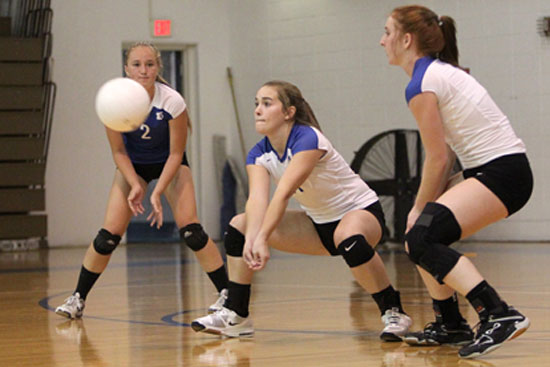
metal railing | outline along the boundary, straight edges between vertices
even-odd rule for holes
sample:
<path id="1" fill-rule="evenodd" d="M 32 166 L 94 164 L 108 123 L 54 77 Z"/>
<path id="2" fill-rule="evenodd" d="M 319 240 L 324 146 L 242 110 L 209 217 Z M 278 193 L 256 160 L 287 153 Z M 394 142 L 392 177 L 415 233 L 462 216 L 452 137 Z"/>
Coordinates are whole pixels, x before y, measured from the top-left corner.
<path id="1" fill-rule="evenodd" d="M 51 32 L 53 13 L 51 6 L 51 0 L 5 0 L 0 3 L 0 16 L 12 18 L 12 23 L 11 34 L 16 37 L 39 37 Z"/>
<path id="2" fill-rule="evenodd" d="M 13 37 L 24 38 L 41 38 L 43 47 L 43 87 L 44 91 L 42 104 L 43 118 L 43 122 L 41 134 L 45 140 L 43 156 L 41 161 L 46 162 L 48 154 L 49 142 L 57 89 L 56 85 L 51 79 L 51 71 L 52 35 L 51 31 L 53 15 L 51 7 L 51 0 L 4 0 L 0 2 L 0 17 L 11 17 L 11 33 Z"/>

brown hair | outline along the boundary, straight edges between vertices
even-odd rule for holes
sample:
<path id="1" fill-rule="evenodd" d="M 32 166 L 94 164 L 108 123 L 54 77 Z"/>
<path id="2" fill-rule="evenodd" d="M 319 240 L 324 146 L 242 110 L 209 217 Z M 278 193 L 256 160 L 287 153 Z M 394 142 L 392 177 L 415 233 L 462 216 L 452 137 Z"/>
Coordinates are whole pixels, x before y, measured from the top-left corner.
<path id="1" fill-rule="evenodd" d="M 296 109 L 294 116 L 295 123 L 314 127 L 321 131 L 321 129 L 313 111 L 308 102 L 304 99 L 300 90 L 294 85 L 288 82 L 278 80 L 274 80 L 265 83 L 263 86 L 267 86 L 275 88 L 277 91 L 279 100 L 282 102 L 283 108 L 285 111 L 293 105 Z"/>
<path id="2" fill-rule="evenodd" d="M 421 53 L 441 60 L 457 67 L 459 66 L 458 59 L 459 55 L 457 46 L 455 22 L 450 16 L 442 16 L 438 17 L 433 11 L 423 6 L 415 5 L 394 8 L 390 16 L 394 18 L 398 26 L 403 33 L 410 33 L 416 38 L 418 50 Z"/>

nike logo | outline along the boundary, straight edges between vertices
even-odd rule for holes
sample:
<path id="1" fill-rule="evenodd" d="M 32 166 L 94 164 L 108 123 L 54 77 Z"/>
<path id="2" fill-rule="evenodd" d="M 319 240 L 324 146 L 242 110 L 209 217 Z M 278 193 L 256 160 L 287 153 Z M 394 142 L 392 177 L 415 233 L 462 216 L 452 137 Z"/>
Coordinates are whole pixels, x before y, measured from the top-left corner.
<path id="1" fill-rule="evenodd" d="M 483 172 L 478 172 L 477 171 L 476 176 L 482 176 L 483 174 Z"/>
<path id="2" fill-rule="evenodd" d="M 494 343 L 494 339 L 486 335 L 483 335 L 477 342 L 478 345 L 487 344 L 492 344 Z"/>
<path id="3" fill-rule="evenodd" d="M 234 323 L 236 322 L 229 321 L 228 324 L 230 326 L 236 326 L 240 324 L 238 323 Z"/>
<path id="4" fill-rule="evenodd" d="M 185 231 L 184 234 L 184 238 L 187 238 L 191 236 L 192 234 L 192 232 L 190 231 Z"/>
<path id="5" fill-rule="evenodd" d="M 344 247 L 344 249 L 347 253 L 348 252 L 352 249 L 350 248 L 353 248 L 357 241 L 354 241 L 351 245 Z"/>

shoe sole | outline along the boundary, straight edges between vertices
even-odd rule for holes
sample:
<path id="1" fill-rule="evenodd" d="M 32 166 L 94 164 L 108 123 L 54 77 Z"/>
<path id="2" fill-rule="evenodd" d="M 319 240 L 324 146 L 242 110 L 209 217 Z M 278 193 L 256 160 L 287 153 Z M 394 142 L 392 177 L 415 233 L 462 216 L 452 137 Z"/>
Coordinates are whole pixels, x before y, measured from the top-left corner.
<path id="1" fill-rule="evenodd" d="M 404 337 L 403 340 L 406 343 L 411 346 L 437 346 L 442 345 L 434 340 L 425 339 L 421 340 L 417 338 L 411 337 Z"/>
<path id="2" fill-rule="evenodd" d="M 233 338 L 246 337 L 252 337 L 254 333 L 254 331 L 247 331 L 238 333 L 224 332 L 218 329 L 210 328 L 209 328 L 198 322 L 194 321 L 191 324 L 191 328 L 196 332 L 202 332 L 220 336 L 225 336 Z"/>
<path id="3" fill-rule="evenodd" d="M 526 316 L 524 320 L 515 325 L 516 329 L 508 338 L 504 340 L 500 343 L 488 348 L 482 352 L 476 352 L 466 356 L 458 355 L 462 358 L 469 359 L 478 357 L 489 353 L 500 347 L 504 342 L 514 339 L 518 337 L 524 333 L 530 326 L 530 321 Z"/>
<path id="4" fill-rule="evenodd" d="M 56 314 L 64 317 L 68 319 L 72 319 L 72 317 L 70 313 L 65 311 L 60 310 L 56 310 L 55 312 Z"/>
<path id="5" fill-rule="evenodd" d="M 461 341 L 462 342 L 448 343 L 441 343 L 436 341 L 432 339 L 427 339 L 421 340 L 417 338 L 411 337 L 406 337 L 406 336 L 402 338 L 404 342 L 411 346 L 440 346 L 444 345 L 453 346 L 462 346 L 467 344 L 473 341 L 473 339 Z"/>
<path id="6" fill-rule="evenodd" d="M 56 310 L 55 312 L 56 314 L 64 317 L 68 319 L 77 319 L 82 317 L 82 314 L 78 315 L 78 314 L 73 317 L 72 316 L 69 312 L 61 310 Z"/>
<path id="7" fill-rule="evenodd" d="M 384 332 L 380 335 L 380 339 L 383 341 L 388 342 L 402 342 L 403 338 L 395 334 L 386 332 Z"/>

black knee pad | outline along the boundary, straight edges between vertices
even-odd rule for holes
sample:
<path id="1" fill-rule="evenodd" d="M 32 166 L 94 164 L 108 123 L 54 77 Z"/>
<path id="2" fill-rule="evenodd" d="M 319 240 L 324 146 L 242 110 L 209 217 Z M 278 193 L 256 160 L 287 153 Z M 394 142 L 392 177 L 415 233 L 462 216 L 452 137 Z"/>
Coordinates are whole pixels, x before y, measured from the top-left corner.
<path id="1" fill-rule="evenodd" d="M 99 231 L 96 237 L 93 242 L 93 245 L 96 252 L 102 255 L 110 255 L 116 248 L 120 242 L 121 236 L 112 234 L 108 231 L 102 228 Z"/>
<path id="2" fill-rule="evenodd" d="M 461 229 L 452 212 L 446 207 L 437 203 L 427 203 L 425 208 L 412 228 L 406 235 L 409 251 L 409 258 L 416 264 L 420 266 L 431 274 L 438 282 L 443 283 L 442 280 L 451 270 L 457 263 L 461 255 L 456 251 L 447 246 L 460 239 L 461 233 Z"/>
<path id="3" fill-rule="evenodd" d="M 235 257 L 242 257 L 243 250 L 245 242 L 245 237 L 242 233 L 229 224 L 225 235 L 224 243 L 227 255 Z"/>
<path id="4" fill-rule="evenodd" d="M 204 231 L 202 225 L 199 223 L 192 223 L 180 229 L 180 237 L 190 249 L 196 252 L 200 250 L 205 247 L 208 241 L 208 235 Z"/>
<path id="5" fill-rule="evenodd" d="M 355 235 L 348 238 L 341 242 L 338 246 L 338 251 L 342 256 L 350 268 L 356 267 L 361 265 L 370 261 L 375 254 L 374 250 L 367 242 L 363 235 Z"/>

